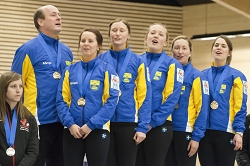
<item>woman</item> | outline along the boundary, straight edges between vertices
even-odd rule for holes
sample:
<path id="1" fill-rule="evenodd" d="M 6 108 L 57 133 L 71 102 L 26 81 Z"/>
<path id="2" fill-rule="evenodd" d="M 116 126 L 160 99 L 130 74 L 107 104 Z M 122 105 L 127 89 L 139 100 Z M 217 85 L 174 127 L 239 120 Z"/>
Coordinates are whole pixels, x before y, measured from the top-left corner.
<path id="1" fill-rule="evenodd" d="M 210 96 L 210 107 L 208 115 L 208 123 L 204 138 L 202 138 L 200 143 L 199 154 L 198 154 L 201 165 L 204 166 L 219 165 L 234 166 L 236 151 L 242 149 L 242 137 L 245 127 L 244 125 L 246 113 L 247 91 L 247 82 L 246 78 L 243 73 L 229 66 L 232 58 L 232 51 L 233 49 L 231 41 L 225 35 L 221 35 L 213 42 L 211 51 L 214 61 L 211 67 L 203 71 L 207 77 L 209 82 Z"/>
<path id="2" fill-rule="evenodd" d="M 1 75 L 0 80 L 0 104 L 1 102 L 0 111 L 0 165 L 5 166 L 14 166 L 18 165 L 27 166 L 32 166 L 36 160 L 38 153 L 38 146 L 39 142 L 38 137 L 38 130 L 36 121 L 34 116 L 29 112 L 27 108 L 23 106 L 21 98 L 23 93 L 23 89 L 22 80 L 20 75 L 14 72 L 6 72 Z"/>
<path id="3" fill-rule="evenodd" d="M 138 144 L 142 142 L 146 137 L 146 133 L 148 129 L 148 124 L 150 120 L 150 111 L 151 99 L 150 92 L 151 94 L 150 86 L 145 65 L 140 58 L 127 47 L 127 41 L 130 37 L 130 26 L 126 20 L 120 19 L 116 19 L 109 24 L 109 35 L 111 42 L 111 49 L 99 56 L 102 60 L 112 65 L 118 74 L 120 79 L 120 88 L 119 101 L 114 115 L 111 119 L 111 129 L 110 133 L 111 137 L 110 147 L 107 164 L 109 166 L 114 166 L 118 165 L 131 166 L 135 165 Z"/>
<path id="4" fill-rule="evenodd" d="M 176 107 L 172 114 L 173 138 L 169 148 L 166 160 L 166 165 L 171 166 L 195 166 L 196 164 L 197 152 L 199 145 L 200 140 L 204 135 L 206 128 L 206 124 L 208 108 L 209 96 L 209 89 L 208 82 L 202 72 L 194 68 L 191 63 L 192 44 L 190 40 L 185 36 L 178 36 L 172 40 L 172 48 L 171 46 L 173 57 L 176 59 L 182 64 L 185 74 L 180 98 Z"/>
<path id="5" fill-rule="evenodd" d="M 119 90 L 119 78 L 111 66 L 97 58 L 102 44 L 103 38 L 99 31 L 95 29 L 84 29 L 79 37 L 78 50 L 80 49 L 82 54 L 80 61 L 70 66 L 66 69 L 60 82 L 57 97 L 57 110 L 61 121 L 65 127 L 64 132 L 63 148 L 64 150 L 64 166 L 82 166 L 85 153 L 88 161 L 88 166 L 105 165 L 110 141 L 109 131 L 109 121 L 113 114 L 117 103 Z"/>
<path id="6" fill-rule="evenodd" d="M 158 166 L 163 166 L 165 163 L 165 159 L 167 154 L 168 148 L 172 138 L 172 127 L 171 120 L 170 116 L 174 109 L 177 103 L 179 98 L 182 85 L 184 72 L 181 65 L 178 61 L 171 57 L 166 54 L 163 49 L 168 43 L 168 32 L 165 26 L 159 23 L 155 23 L 149 26 L 148 31 L 145 38 L 145 42 L 147 46 L 147 52 L 141 56 L 147 63 L 149 67 L 152 90 L 152 95 L 151 120 L 149 124 L 150 131 L 147 133 L 147 137 L 144 141 L 140 147 L 140 150 L 138 150 L 137 165 Z"/>

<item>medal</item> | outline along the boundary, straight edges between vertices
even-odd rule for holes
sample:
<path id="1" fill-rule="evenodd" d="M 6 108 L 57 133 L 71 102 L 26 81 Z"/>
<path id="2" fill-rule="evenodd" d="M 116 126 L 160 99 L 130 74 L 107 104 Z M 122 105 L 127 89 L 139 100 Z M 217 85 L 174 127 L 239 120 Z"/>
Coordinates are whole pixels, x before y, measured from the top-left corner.
<path id="1" fill-rule="evenodd" d="M 214 110 L 218 108 L 219 104 L 214 100 L 215 101 L 211 102 L 210 106 L 212 110 L 213 109 Z"/>
<path id="2" fill-rule="evenodd" d="M 56 71 L 53 73 L 53 78 L 56 79 L 60 79 L 61 77 L 60 73 Z"/>
<path id="3" fill-rule="evenodd" d="M 10 147 L 6 150 L 6 154 L 9 156 L 14 156 L 15 154 L 15 150 L 11 147 Z"/>
<path id="4" fill-rule="evenodd" d="M 175 109 L 178 109 L 179 106 L 180 105 L 176 104 Z"/>
<path id="5" fill-rule="evenodd" d="M 119 92 L 118 96 L 120 97 L 122 94 L 121 90 L 119 90 Z"/>
<path id="6" fill-rule="evenodd" d="M 85 99 L 81 97 L 77 100 L 79 101 L 77 102 L 79 106 L 84 106 L 86 103 Z"/>

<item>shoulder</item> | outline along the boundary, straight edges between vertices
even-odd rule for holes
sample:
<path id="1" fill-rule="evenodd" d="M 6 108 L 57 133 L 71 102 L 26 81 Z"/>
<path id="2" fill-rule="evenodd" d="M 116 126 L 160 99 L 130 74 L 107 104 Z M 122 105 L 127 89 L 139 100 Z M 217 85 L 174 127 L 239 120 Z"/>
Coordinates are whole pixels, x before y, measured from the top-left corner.
<path id="1" fill-rule="evenodd" d="M 209 71 L 210 68 L 209 68 L 202 70 L 202 73 L 205 74 Z"/>
<path id="2" fill-rule="evenodd" d="M 30 40 L 21 45 L 17 50 L 17 52 L 20 51 L 32 51 L 33 49 L 33 51 L 37 50 L 38 46 L 39 44 L 40 46 L 39 40 L 36 38 L 34 38 Z"/>
<path id="3" fill-rule="evenodd" d="M 60 41 L 61 45 L 62 45 L 63 49 L 65 49 L 71 52 L 73 52 L 71 50 L 67 45 Z"/>
<path id="4" fill-rule="evenodd" d="M 105 60 L 106 57 L 109 52 L 110 51 L 104 51 L 106 52 L 102 52 L 102 53 L 98 55 L 98 58 L 102 60 Z"/>
<path id="5" fill-rule="evenodd" d="M 193 73 L 195 77 L 201 77 L 203 80 L 205 77 L 205 76 L 203 72 L 193 67 L 192 69 L 192 73 Z"/>
<path id="6" fill-rule="evenodd" d="M 230 67 L 230 72 L 232 75 L 237 76 L 244 77 L 245 79 L 245 76 L 240 70 Z"/>

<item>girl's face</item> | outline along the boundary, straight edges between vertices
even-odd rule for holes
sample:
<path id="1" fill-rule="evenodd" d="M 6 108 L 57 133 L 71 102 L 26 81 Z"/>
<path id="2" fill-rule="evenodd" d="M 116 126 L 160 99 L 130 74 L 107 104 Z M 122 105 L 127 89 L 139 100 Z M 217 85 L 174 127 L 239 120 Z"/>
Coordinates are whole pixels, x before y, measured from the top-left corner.
<path id="1" fill-rule="evenodd" d="M 172 50 L 173 56 L 176 59 L 183 65 L 187 64 L 188 62 L 188 60 L 191 55 L 191 53 L 188 41 L 184 39 L 177 39 L 174 43 Z"/>
<path id="2" fill-rule="evenodd" d="M 124 23 L 120 21 L 121 22 L 116 22 L 111 25 L 110 30 L 110 39 L 112 43 L 113 46 L 116 47 L 120 47 L 122 46 L 126 48 L 126 45 L 127 41 L 130 37 L 129 31 L 127 27 Z"/>
<path id="3" fill-rule="evenodd" d="M 18 79 L 20 80 L 10 82 L 8 88 L 7 87 L 6 98 L 6 102 L 10 105 L 14 105 L 21 99 L 23 91 L 23 87 L 21 79 Z"/>
<path id="4" fill-rule="evenodd" d="M 89 61 L 93 59 L 97 56 L 97 52 L 100 48 L 97 42 L 95 34 L 91 32 L 87 31 L 86 31 L 82 33 L 80 43 L 80 47 L 82 54 L 83 60 L 85 60 L 85 59 Z"/>
<path id="5" fill-rule="evenodd" d="M 226 64 L 227 58 L 229 55 L 230 57 L 230 52 L 228 46 L 226 42 L 223 38 L 218 38 L 215 42 L 212 48 L 212 57 L 213 57 L 215 62 L 217 62 L 221 64 Z"/>
<path id="6" fill-rule="evenodd" d="M 167 32 L 166 28 L 160 25 L 152 25 L 151 27 L 150 25 L 149 31 L 146 37 L 145 41 L 147 45 L 148 49 L 149 52 L 154 53 L 161 53 L 162 51 L 164 46 L 167 46 L 167 35 L 166 37 Z"/>

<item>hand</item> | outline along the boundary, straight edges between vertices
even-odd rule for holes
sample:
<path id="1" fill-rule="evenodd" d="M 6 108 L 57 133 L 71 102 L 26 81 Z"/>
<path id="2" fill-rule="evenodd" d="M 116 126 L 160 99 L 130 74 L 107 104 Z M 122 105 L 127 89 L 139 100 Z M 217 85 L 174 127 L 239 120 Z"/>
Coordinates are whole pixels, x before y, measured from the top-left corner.
<path id="1" fill-rule="evenodd" d="M 237 151 L 238 150 L 242 150 L 242 138 L 239 134 L 235 134 L 234 137 L 233 141 L 235 146 L 234 150 Z"/>
<path id="2" fill-rule="evenodd" d="M 83 137 L 82 139 L 85 139 L 89 134 L 92 130 L 85 124 L 79 129 L 81 130 L 79 130 L 81 134 Z"/>
<path id="3" fill-rule="evenodd" d="M 137 146 L 139 143 L 140 143 L 146 138 L 146 134 L 145 134 L 141 132 L 136 132 L 133 138 L 135 141 Z"/>
<path id="4" fill-rule="evenodd" d="M 69 130 L 72 136 L 74 136 L 74 138 L 81 138 L 82 136 L 82 135 L 79 131 L 80 127 L 78 125 L 74 124 L 69 128 Z"/>
<path id="5" fill-rule="evenodd" d="M 188 145 L 187 150 L 188 152 L 189 150 L 188 156 L 191 157 L 197 152 L 199 146 L 199 142 L 192 140 L 191 140 Z"/>

